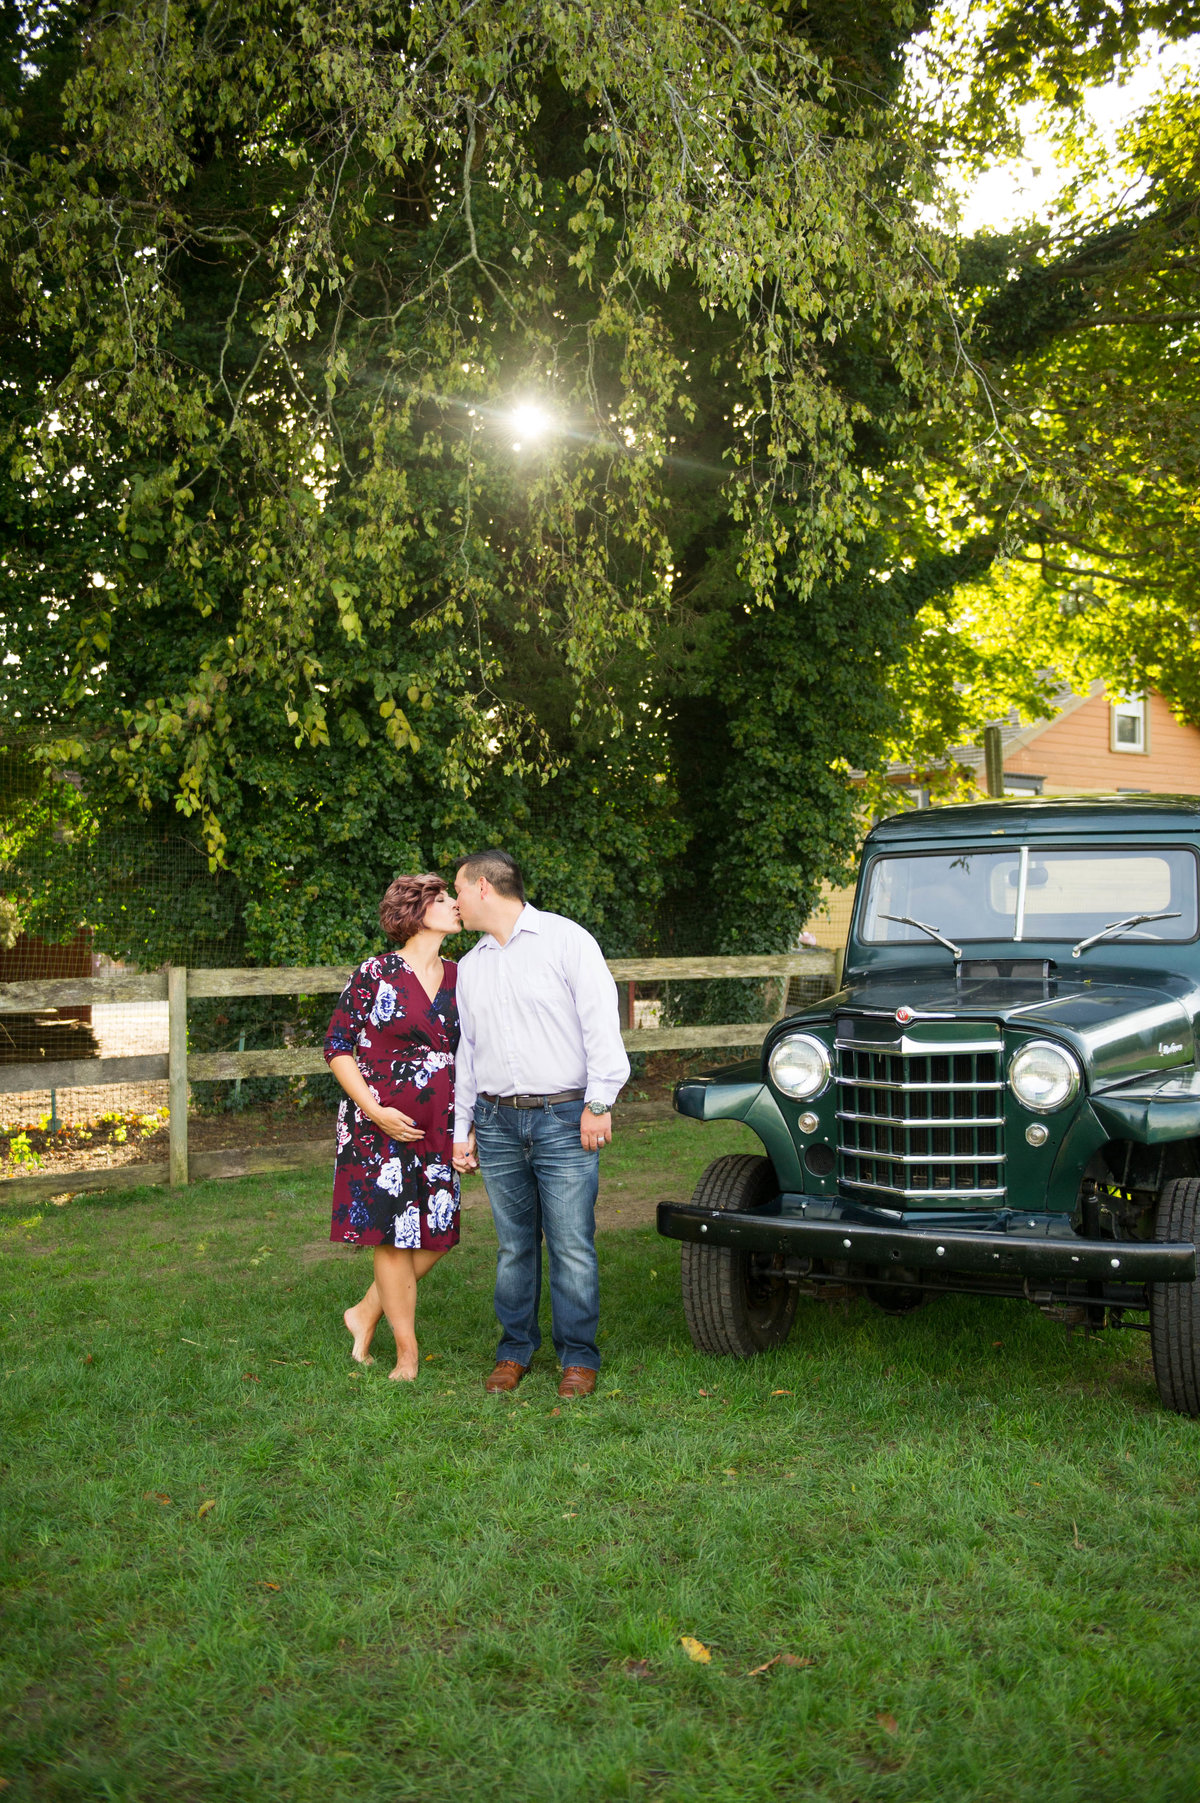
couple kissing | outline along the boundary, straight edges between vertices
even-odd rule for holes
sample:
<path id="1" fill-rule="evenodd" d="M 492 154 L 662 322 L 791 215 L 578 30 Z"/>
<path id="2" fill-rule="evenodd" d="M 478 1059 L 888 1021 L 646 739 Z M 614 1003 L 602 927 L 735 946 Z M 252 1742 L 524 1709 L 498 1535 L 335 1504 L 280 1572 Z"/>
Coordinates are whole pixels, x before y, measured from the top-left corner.
<path id="1" fill-rule="evenodd" d="M 355 1360 L 368 1364 L 374 1330 L 385 1315 L 397 1345 L 393 1380 L 415 1380 L 420 1363 L 415 1325 L 417 1283 L 459 1240 L 459 1175 L 481 1169 L 498 1238 L 495 1303 L 501 1338 L 484 1389 L 494 1393 L 515 1390 L 538 1351 L 543 1237 L 548 1257 L 553 1345 L 561 1368 L 560 1397 L 590 1395 L 598 1372 L 599 1277 L 594 1241 L 599 1149 L 613 1138 L 612 1107 L 631 1070 L 621 1037 L 615 984 L 595 938 L 575 922 L 527 903 L 520 869 L 511 855 L 493 848 L 459 859 L 452 888 L 437 874 L 397 877 L 380 902 L 380 924 L 391 949 L 360 964 L 335 1006 L 325 1041 L 325 1058 L 346 1095 L 339 1109 L 331 1239 L 374 1249 L 373 1282 L 344 1316 Z M 463 929 L 482 936 L 458 964 L 441 957 L 442 941 Z"/>

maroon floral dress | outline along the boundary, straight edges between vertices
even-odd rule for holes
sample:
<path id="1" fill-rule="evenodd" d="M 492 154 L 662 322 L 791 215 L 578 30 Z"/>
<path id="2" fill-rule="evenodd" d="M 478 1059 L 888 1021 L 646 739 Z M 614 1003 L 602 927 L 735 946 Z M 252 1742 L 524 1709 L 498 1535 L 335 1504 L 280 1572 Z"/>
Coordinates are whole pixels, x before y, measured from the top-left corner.
<path id="1" fill-rule="evenodd" d="M 361 1246 L 389 1245 L 406 1249 L 444 1249 L 459 1240 L 459 1179 L 452 1166 L 454 1057 L 459 1038 L 455 963 L 445 960 L 442 984 L 433 1002 L 399 951 L 368 959 L 356 971 L 333 1012 L 323 1049 L 327 1061 L 339 1055 L 353 1055 L 372 1094 L 382 1106 L 397 1108 L 425 1130 L 423 1139 L 406 1144 L 390 1140 L 346 1096 L 339 1109 L 331 1239 Z"/>

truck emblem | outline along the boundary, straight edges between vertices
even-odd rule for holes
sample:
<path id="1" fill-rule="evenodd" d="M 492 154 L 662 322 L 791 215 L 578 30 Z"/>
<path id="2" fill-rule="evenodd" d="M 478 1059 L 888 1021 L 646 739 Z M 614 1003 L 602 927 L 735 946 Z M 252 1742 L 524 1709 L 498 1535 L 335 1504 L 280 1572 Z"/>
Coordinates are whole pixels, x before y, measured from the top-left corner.
<path id="1" fill-rule="evenodd" d="M 1164 1056 L 1180 1052 L 1184 1049 L 1181 1043 L 1164 1043 L 1160 1042 L 1158 1048 L 1159 1054 Z"/>
<path id="2" fill-rule="evenodd" d="M 903 1005 L 896 1010 L 895 1017 L 897 1023 L 904 1025 L 911 1021 L 914 1017 L 914 1011 L 906 1005 Z"/>

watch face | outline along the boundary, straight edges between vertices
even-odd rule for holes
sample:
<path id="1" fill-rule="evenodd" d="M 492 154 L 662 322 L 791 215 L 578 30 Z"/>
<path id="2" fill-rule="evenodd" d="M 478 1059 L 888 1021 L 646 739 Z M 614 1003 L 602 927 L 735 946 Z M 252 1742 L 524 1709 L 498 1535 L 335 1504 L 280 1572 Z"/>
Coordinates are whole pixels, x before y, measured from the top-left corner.
<path id="1" fill-rule="evenodd" d="M 608 1111 L 605 1106 L 589 1101 L 587 1105 L 589 1111 L 600 1117 Z"/>

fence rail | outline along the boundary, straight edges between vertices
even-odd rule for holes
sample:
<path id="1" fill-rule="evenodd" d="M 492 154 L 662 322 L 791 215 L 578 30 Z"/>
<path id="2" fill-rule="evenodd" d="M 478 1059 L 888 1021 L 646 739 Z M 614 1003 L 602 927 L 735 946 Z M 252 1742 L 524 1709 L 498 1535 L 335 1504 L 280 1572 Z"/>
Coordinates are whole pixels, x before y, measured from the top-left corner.
<path id="1" fill-rule="evenodd" d="M 188 1153 L 187 1104 L 189 1082 L 316 1074 L 327 1068 L 320 1046 L 189 1054 L 187 1048 L 187 1002 L 201 998 L 340 993 L 355 965 L 264 969 L 192 969 L 172 965 L 162 972 L 0 984 L 0 1015 L 100 1003 L 168 1001 L 168 1054 L 0 1065 L 0 1093 L 167 1079 L 169 1100 L 169 1157 L 166 1165 L 152 1163 L 0 1181 L 0 1197 L 33 1200 L 65 1189 L 82 1190 L 168 1182 L 175 1188 L 206 1177 L 301 1167 L 312 1162 L 324 1141 L 226 1152 Z M 814 950 L 771 955 L 608 960 L 608 968 L 619 985 L 627 986 L 622 1003 L 623 1041 L 630 1052 L 757 1047 L 771 1026 L 786 1012 L 788 986 L 793 977 L 836 977 L 838 961 L 832 951 Z M 636 981 L 679 981 L 772 978 L 778 982 L 777 1007 L 770 1020 L 641 1030 L 632 1025 L 632 990 Z"/>

